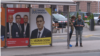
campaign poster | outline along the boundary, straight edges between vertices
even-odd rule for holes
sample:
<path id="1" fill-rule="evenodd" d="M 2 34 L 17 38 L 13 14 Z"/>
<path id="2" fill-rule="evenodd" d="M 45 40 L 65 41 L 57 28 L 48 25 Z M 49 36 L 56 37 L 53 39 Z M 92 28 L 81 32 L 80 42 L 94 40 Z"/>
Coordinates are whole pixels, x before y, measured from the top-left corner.
<path id="1" fill-rule="evenodd" d="M 28 46 L 29 44 L 29 9 L 27 8 L 7 8 L 7 21 L 6 26 L 7 24 L 6 28 L 7 26 L 7 34 L 6 32 L 7 36 L 7 44 L 8 48 L 10 46 Z"/>
<path id="2" fill-rule="evenodd" d="M 5 45 L 5 8 L 0 8 L 0 10 L 1 16 L 0 14 L 1 22 L 1 36 L 0 40 L 1 44 L 0 43 L 1 47 L 4 47 Z"/>
<path id="3" fill-rule="evenodd" d="M 35 45 L 50 45 L 51 43 L 51 9 L 49 8 L 39 8 L 35 9 L 33 8 L 31 9 L 31 13 L 30 26 L 30 39 L 31 37 L 30 41 L 30 45 L 34 46 Z"/>

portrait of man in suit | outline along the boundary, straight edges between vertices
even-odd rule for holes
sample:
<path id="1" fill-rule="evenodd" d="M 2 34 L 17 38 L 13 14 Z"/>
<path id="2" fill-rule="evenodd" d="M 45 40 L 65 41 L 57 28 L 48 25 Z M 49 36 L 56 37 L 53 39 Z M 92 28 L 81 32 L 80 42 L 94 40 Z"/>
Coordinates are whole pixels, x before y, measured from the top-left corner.
<path id="1" fill-rule="evenodd" d="M 16 23 L 13 23 L 13 15 L 9 15 L 8 17 L 7 28 L 7 38 L 12 38 L 12 26 Z"/>
<path id="2" fill-rule="evenodd" d="M 47 37 L 51 37 L 51 31 L 44 27 L 45 21 L 44 22 L 44 17 L 42 15 L 38 15 L 36 18 L 36 21 L 37 29 L 33 30 L 31 33 L 31 38 L 40 38 Z"/>
<path id="3" fill-rule="evenodd" d="M 22 25 L 22 29 L 23 37 L 25 38 L 29 37 L 29 29 L 28 16 L 26 15 L 25 14 L 23 18 L 24 22 Z"/>
<path id="4" fill-rule="evenodd" d="M 2 20 L 0 16 L 0 36 L 5 36 L 5 27 L 2 25 L 1 24 Z"/>
<path id="5" fill-rule="evenodd" d="M 22 36 L 22 28 L 20 22 L 21 20 L 21 16 L 19 14 L 15 16 L 16 23 L 14 23 L 16 24 L 12 26 L 12 37 L 15 38 L 21 38 Z"/>

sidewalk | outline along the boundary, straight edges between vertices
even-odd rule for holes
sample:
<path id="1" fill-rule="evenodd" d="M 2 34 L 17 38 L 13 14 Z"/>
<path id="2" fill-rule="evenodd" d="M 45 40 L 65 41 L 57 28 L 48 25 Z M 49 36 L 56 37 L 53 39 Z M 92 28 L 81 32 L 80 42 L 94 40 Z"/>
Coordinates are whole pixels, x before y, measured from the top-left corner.
<path id="1" fill-rule="evenodd" d="M 88 28 L 84 27 L 83 30 L 83 35 L 99 35 L 100 37 L 100 26 L 95 26 L 95 30 L 94 31 L 90 31 Z M 62 33 L 62 29 L 60 29 L 60 33 L 53 33 L 53 35 L 63 35 L 63 34 L 66 35 L 68 33 L 64 31 L 66 30 L 64 29 L 63 28 L 63 33 Z M 75 28 L 73 34 L 74 36 L 75 34 Z M 69 28 L 69 30 L 70 30 L 70 29 Z"/>
<path id="2" fill-rule="evenodd" d="M 25 47 L 13 48 L 2 48 L 1 51 L 1 56 L 8 56 L 21 55 L 19 56 L 24 55 L 22 56 L 27 55 L 32 55 L 33 56 L 37 54 L 49 54 L 62 53 L 68 53 L 79 52 L 92 51 L 100 50 L 100 40 L 97 40 L 93 41 L 83 41 L 83 47 L 75 47 L 75 42 L 71 42 L 71 44 L 74 46 L 69 49 L 67 49 L 67 42 L 57 43 L 53 43 L 53 46 L 52 47 L 46 46 L 33 47 L 27 48 L 29 47 Z"/>

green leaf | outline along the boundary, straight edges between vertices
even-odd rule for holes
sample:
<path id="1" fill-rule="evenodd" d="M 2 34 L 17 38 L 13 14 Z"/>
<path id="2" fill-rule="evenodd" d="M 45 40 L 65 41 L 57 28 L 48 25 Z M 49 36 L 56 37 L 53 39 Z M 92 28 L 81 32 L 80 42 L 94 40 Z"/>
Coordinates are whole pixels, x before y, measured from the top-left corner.
<path id="1" fill-rule="evenodd" d="M 79 12 L 77 12 L 77 14 L 76 18 L 78 18 Z"/>
<path id="2" fill-rule="evenodd" d="M 84 16 L 84 13 L 83 16 L 83 20 L 86 20 Z"/>

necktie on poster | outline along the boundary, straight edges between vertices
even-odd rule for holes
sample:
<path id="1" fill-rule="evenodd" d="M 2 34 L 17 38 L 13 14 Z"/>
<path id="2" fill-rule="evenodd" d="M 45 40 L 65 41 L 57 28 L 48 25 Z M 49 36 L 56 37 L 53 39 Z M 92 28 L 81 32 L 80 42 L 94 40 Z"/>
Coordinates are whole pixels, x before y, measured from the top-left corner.
<path id="1" fill-rule="evenodd" d="M 10 22 L 10 38 L 12 38 L 12 32 L 11 34 L 12 24 Z"/>
<path id="2" fill-rule="evenodd" d="M 19 23 L 18 25 L 20 30 L 20 34 L 21 32 L 21 27 Z"/>
<path id="3" fill-rule="evenodd" d="M 40 38 L 40 36 L 41 32 L 39 32 L 38 38 Z"/>

